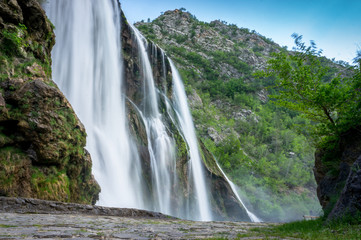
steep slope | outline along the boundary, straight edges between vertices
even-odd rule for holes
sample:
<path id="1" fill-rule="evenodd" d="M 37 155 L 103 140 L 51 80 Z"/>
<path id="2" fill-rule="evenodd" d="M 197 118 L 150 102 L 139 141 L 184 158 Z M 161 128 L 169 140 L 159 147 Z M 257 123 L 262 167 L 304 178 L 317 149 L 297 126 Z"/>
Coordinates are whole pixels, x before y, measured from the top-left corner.
<path id="1" fill-rule="evenodd" d="M 69 103 L 51 79 L 51 61 L 50 52 L 54 44 L 53 28 L 37 0 L 14 0 L 10 1 L 0 1 L 0 132 L 0 196 L 20 196 L 68 202 L 90 203 L 94 204 L 98 198 L 100 188 L 91 173 L 92 162 L 89 153 L 84 149 L 86 135 L 84 127 L 78 119 Z"/>
<path id="2" fill-rule="evenodd" d="M 205 23 L 198 20 L 192 14 L 179 10 L 166 12 L 151 22 L 140 22 L 136 24 L 143 34 L 163 48 L 176 63 L 185 82 L 186 88 L 198 134 L 207 148 L 212 152 L 226 172 L 237 185 L 241 187 L 240 193 L 249 197 L 249 203 L 264 220 L 278 220 L 283 221 L 302 218 L 304 214 L 318 214 L 320 209 L 315 192 L 316 186 L 312 171 L 314 163 L 313 149 L 310 138 L 303 130 L 302 125 L 308 122 L 295 113 L 276 106 L 267 98 L 269 93 L 275 92 L 267 87 L 274 84 L 274 79 L 267 79 L 255 78 L 253 73 L 266 67 L 266 62 L 271 56 L 272 52 L 285 51 L 281 47 L 256 32 L 217 20 L 210 23 Z M 293 128 L 294 124 L 300 125 L 299 129 Z"/>

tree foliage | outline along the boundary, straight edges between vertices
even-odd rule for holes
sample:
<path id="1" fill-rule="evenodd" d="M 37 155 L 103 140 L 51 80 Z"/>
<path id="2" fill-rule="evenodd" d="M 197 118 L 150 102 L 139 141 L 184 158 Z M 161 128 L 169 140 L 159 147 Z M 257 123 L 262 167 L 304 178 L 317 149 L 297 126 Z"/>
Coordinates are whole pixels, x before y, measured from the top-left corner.
<path id="1" fill-rule="evenodd" d="M 343 76 L 341 71 L 335 73 L 323 60 L 321 56 L 321 52 L 311 40 L 311 46 L 307 46 L 302 40 L 302 36 L 294 34 L 295 44 L 294 52 L 290 53 L 283 51 L 274 54 L 274 58 L 269 60 L 267 70 L 263 72 L 263 76 L 274 76 L 279 77 L 275 87 L 278 89 L 278 94 L 271 96 L 278 105 L 303 113 L 308 119 L 312 120 L 315 124 L 312 132 L 319 138 L 324 139 L 329 139 L 333 137 L 338 137 L 341 133 L 358 124 L 361 118 L 360 109 L 360 73 L 355 69 L 349 69 L 354 72 L 351 77 L 347 76 Z"/>

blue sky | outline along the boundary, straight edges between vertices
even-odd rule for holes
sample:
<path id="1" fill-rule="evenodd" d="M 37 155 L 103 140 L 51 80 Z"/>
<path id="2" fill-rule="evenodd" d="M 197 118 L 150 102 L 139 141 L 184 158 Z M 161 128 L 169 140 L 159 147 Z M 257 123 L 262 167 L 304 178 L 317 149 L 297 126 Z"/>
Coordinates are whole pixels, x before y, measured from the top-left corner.
<path id="1" fill-rule="evenodd" d="M 239 27 L 245 27 L 251 30 L 255 30 L 266 37 L 270 38 L 282 46 L 287 46 L 290 50 L 294 45 L 291 36 L 293 32 L 303 35 L 305 41 L 314 40 L 319 48 L 323 50 L 323 54 L 327 57 L 347 61 L 351 63 L 357 51 L 361 49 L 361 0 L 251 0 L 223 0 L 219 1 L 211 0 L 120 0 L 123 10 L 129 21 L 133 23 L 141 20 L 154 19 L 159 16 L 161 12 L 183 7 L 188 11 L 195 15 L 199 20 L 208 22 L 218 19 L 235 24 Z"/>

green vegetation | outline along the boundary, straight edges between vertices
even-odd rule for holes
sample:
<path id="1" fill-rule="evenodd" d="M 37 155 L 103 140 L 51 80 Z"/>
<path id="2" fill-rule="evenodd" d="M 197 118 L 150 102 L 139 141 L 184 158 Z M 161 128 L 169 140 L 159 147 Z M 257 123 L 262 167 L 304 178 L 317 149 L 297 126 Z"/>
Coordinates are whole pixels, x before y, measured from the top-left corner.
<path id="1" fill-rule="evenodd" d="M 208 127 L 214 128 L 218 132 L 234 130 L 229 135 L 224 136 L 224 140 L 217 144 L 210 138 L 201 137 L 207 147 L 214 155 L 224 170 L 237 185 L 242 187 L 242 193 L 248 197 L 252 206 L 259 211 L 258 215 L 264 220 L 272 220 L 277 219 L 286 221 L 309 213 L 318 214 L 320 210 L 316 203 L 316 198 L 307 188 L 314 186 L 313 175 L 311 171 L 314 160 L 313 156 L 314 148 L 307 142 L 307 138 L 291 128 L 293 122 L 304 122 L 299 116 L 292 118 L 271 103 L 261 106 L 259 100 L 255 97 L 248 101 L 254 106 L 257 115 L 245 116 L 245 119 L 236 121 L 232 118 L 228 119 L 220 109 L 210 103 L 210 96 L 201 95 L 203 102 L 203 107 L 192 111 L 196 124 L 205 124 L 207 128 L 199 129 L 200 136 L 207 136 Z M 243 103 L 245 107 L 251 107 Z M 234 111 L 234 107 L 228 111 Z"/>
<path id="2" fill-rule="evenodd" d="M 11 30 L 3 29 L 2 32 L 3 42 L 1 45 L 1 51 L 8 55 L 8 56 L 21 55 L 24 53 L 24 47 L 28 47 L 30 45 L 25 41 L 25 37 L 27 33 L 26 31 L 27 29 L 25 25 L 21 24 L 19 24 L 15 29 Z"/>
<path id="3" fill-rule="evenodd" d="M 306 220 L 283 224 L 281 225 L 268 228 L 257 228 L 251 229 L 255 234 L 253 235 L 265 237 L 287 238 L 324 240 L 335 239 L 341 239 L 356 240 L 361 238 L 361 231 L 360 226 L 355 222 L 355 218 L 360 220 L 359 216 L 354 216 L 337 221 L 324 224 L 324 220 L 321 218 L 316 220 L 312 220 L 306 221 Z M 245 237 L 245 235 L 240 235 L 239 238 Z M 247 235 L 252 237 L 252 233 Z"/>
<path id="4" fill-rule="evenodd" d="M 0 224 L 0 228 L 11 228 L 16 227 L 18 226 L 12 225 L 10 225 Z"/>
<path id="5" fill-rule="evenodd" d="M 35 167 L 31 170 L 33 171 L 31 177 L 31 183 L 34 193 L 37 193 L 37 198 L 42 199 L 56 200 L 61 199 L 66 199 L 70 196 L 69 187 L 69 179 L 64 171 L 60 171 L 54 167 L 52 167 L 46 170 L 47 174 L 44 174 L 44 170 L 39 169 L 38 167 Z"/>
<path id="6" fill-rule="evenodd" d="M 275 98 L 275 103 L 286 108 L 300 112 L 306 118 L 312 121 L 313 125 L 308 125 L 313 135 L 316 139 L 316 144 L 328 144 L 333 141 L 337 140 L 342 133 L 360 124 L 361 118 L 360 105 L 361 107 L 361 97 L 359 93 L 361 80 L 359 70 L 355 68 L 352 76 L 342 76 L 342 73 L 336 73 L 328 66 L 323 63 L 320 53 L 313 42 L 310 46 L 306 46 L 302 40 L 302 36 L 295 34 L 296 52 L 289 54 L 283 51 L 273 54 L 275 58 L 269 60 L 269 65 L 265 76 L 278 76 L 277 86 L 278 94 L 270 97 Z"/>
<path id="7" fill-rule="evenodd" d="M 192 17 L 188 18 L 189 30 L 184 32 L 184 39 L 170 34 L 163 34 L 162 38 L 149 34 L 156 25 L 160 28 L 162 33 L 175 32 L 167 27 L 167 21 L 180 21 L 177 17 L 185 12 L 172 15 L 163 15 L 149 23 L 142 23 L 138 26 L 145 36 L 154 41 L 166 51 L 176 64 L 183 79 L 188 96 L 196 94 L 201 98 L 201 103 L 193 105 L 192 111 L 198 135 L 206 147 L 216 158 L 221 166 L 233 182 L 240 187 L 239 193 L 253 212 L 265 221 L 288 221 L 296 219 L 301 219 L 303 215 L 319 215 L 321 210 L 315 192 L 316 185 L 314 179 L 312 170 L 314 163 L 314 147 L 311 142 L 309 134 L 302 126 L 311 125 L 311 121 L 301 116 L 297 111 L 288 109 L 268 100 L 268 94 L 276 95 L 280 90 L 268 87 L 275 85 L 277 77 L 255 78 L 254 73 L 256 69 L 253 61 L 257 59 L 265 67 L 267 59 L 271 58 L 272 53 L 284 51 L 270 40 L 253 31 L 219 21 L 208 23 L 201 22 Z M 207 43 L 198 41 L 200 34 L 207 37 L 202 40 Z M 173 41 L 178 44 L 170 45 L 168 41 Z"/>

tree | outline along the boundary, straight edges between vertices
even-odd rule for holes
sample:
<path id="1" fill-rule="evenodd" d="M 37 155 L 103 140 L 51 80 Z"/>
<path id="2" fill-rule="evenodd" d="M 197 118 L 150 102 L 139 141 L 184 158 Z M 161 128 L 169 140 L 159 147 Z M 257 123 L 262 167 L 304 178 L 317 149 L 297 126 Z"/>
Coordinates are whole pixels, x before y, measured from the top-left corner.
<path id="1" fill-rule="evenodd" d="M 312 130 L 316 137 L 324 138 L 337 137 L 344 131 L 360 123 L 361 118 L 360 109 L 355 109 L 355 106 L 360 106 L 360 93 L 359 91 L 360 81 L 359 75 L 355 70 L 352 77 L 342 76 L 340 72 L 335 74 L 325 59 L 321 55 L 322 51 L 317 49 L 315 43 L 311 41 L 311 45 L 307 46 L 302 40 L 302 36 L 293 33 L 296 46 L 293 52 L 281 51 L 278 53 L 274 53 L 274 58 L 269 60 L 267 69 L 260 75 L 265 76 L 277 76 L 276 87 L 279 94 L 271 96 L 275 103 L 284 107 L 301 112 L 307 118 L 312 120 L 315 124 Z"/>
<path id="2" fill-rule="evenodd" d="M 361 50 L 358 50 L 356 54 L 356 57 L 353 59 L 355 64 L 358 64 L 359 71 L 361 72 Z"/>

